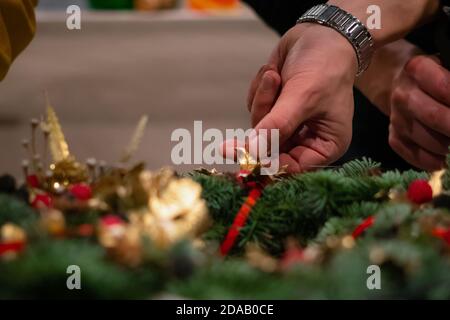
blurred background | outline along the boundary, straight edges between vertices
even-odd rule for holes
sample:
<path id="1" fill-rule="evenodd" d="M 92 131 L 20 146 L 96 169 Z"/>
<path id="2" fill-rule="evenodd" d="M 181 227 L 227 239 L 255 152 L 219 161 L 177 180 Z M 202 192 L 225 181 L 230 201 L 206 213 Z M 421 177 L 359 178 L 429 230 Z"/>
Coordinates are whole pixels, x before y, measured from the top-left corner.
<path id="1" fill-rule="evenodd" d="M 251 80 L 261 65 L 265 63 L 278 38 L 247 7 L 235 0 L 191 0 L 185 1 L 163 0 L 41 0 L 37 12 L 38 27 L 36 37 L 28 48 L 15 62 L 5 80 L 0 83 L 0 142 L 2 146 L 0 173 L 9 172 L 19 176 L 21 172 L 20 162 L 26 156 L 20 141 L 30 136 L 29 118 L 42 116 L 45 111 L 44 94 L 46 90 L 61 122 L 72 153 L 81 161 L 91 157 L 115 164 L 126 145 L 140 116 L 147 113 L 149 124 L 141 146 L 134 159 L 146 161 L 150 170 L 172 164 L 170 156 L 173 144 L 170 140 L 172 131 L 177 128 L 193 128 L 193 120 L 203 120 L 204 128 L 249 128 L 249 118 L 246 106 L 247 91 Z M 66 7 L 77 3 L 82 9 L 82 29 L 69 31 L 66 27 Z M 198 166 L 180 166 L 176 170 L 185 171 Z"/>

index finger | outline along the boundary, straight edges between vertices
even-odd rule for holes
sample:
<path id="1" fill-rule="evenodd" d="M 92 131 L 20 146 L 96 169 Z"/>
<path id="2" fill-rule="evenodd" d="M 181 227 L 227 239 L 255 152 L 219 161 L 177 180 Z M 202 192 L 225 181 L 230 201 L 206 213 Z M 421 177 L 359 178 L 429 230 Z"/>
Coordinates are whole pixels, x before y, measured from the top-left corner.
<path id="1" fill-rule="evenodd" d="M 279 131 L 280 145 L 285 143 L 296 131 L 299 126 L 310 117 L 317 98 L 310 86 L 304 85 L 294 84 L 293 81 L 288 81 L 282 89 L 281 93 L 271 111 L 257 124 L 255 128 L 257 131 L 261 129 L 278 129 Z"/>
<path id="2" fill-rule="evenodd" d="M 431 58 L 424 56 L 419 56 L 414 58 L 406 65 L 405 70 L 417 83 L 421 89 L 440 102 L 450 107 L 450 71 L 447 70 Z"/>

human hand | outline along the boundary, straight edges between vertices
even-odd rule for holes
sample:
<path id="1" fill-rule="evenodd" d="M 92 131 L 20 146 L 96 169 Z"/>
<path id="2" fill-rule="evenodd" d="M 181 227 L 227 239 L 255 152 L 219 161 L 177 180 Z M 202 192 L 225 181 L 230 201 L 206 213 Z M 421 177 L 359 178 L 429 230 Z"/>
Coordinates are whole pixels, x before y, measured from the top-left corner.
<path id="1" fill-rule="evenodd" d="M 431 171 L 443 168 L 450 143 L 450 72 L 442 67 L 435 58 L 421 55 L 413 58 L 407 64 L 394 83 L 391 99 L 391 105 L 389 142 L 391 146 L 400 156 L 413 165 L 422 169 Z"/>
<path id="2" fill-rule="evenodd" d="M 330 164 L 344 154 L 350 144 L 352 132 L 352 120 L 354 108 L 353 95 L 353 84 L 357 69 L 357 60 L 354 50 L 347 40 L 332 29 L 314 24 L 300 24 L 288 31 L 283 37 L 271 57 L 268 64 L 259 71 L 250 89 L 248 106 L 251 112 L 252 124 L 257 129 L 280 129 L 280 165 L 287 165 L 290 172 L 297 172 L 314 169 L 318 166 Z"/>

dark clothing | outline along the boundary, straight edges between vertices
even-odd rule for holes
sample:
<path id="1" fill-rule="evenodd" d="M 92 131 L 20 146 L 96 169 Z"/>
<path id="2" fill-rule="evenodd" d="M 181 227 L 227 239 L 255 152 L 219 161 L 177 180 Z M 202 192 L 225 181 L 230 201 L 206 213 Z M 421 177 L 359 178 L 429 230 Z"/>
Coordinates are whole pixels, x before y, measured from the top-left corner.
<path id="1" fill-rule="evenodd" d="M 388 143 L 388 135 L 389 119 L 367 100 L 359 91 L 355 89 L 355 114 L 353 122 L 353 137 L 351 145 L 347 153 L 341 158 L 337 164 L 343 163 L 356 158 L 369 157 L 382 163 L 384 169 L 398 169 L 402 170 L 411 169 L 412 167 L 396 154 L 390 147 Z M 274 29 L 281 35 L 295 25 L 297 19 L 308 9 L 315 5 L 328 2 L 324 0 L 245 0 L 268 25 Z M 432 23 L 417 30 L 408 36 L 408 40 L 420 47 L 427 53 L 433 53 L 437 52 L 433 37 L 428 36 L 435 32 L 435 25 Z M 449 42 L 447 36 L 447 46 Z"/>

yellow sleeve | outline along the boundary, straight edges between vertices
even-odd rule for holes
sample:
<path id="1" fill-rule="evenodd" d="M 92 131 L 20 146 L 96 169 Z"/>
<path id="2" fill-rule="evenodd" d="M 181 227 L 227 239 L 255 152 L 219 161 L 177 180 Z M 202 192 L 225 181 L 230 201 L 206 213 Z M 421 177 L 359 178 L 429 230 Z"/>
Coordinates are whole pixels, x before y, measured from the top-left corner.
<path id="1" fill-rule="evenodd" d="M 29 43 L 33 37 L 35 32 L 36 24 L 34 12 L 34 8 L 37 4 L 37 0 L 0 0 L 0 81 L 4 78 L 11 64 L 14 60 L 25 48 Z"/>

